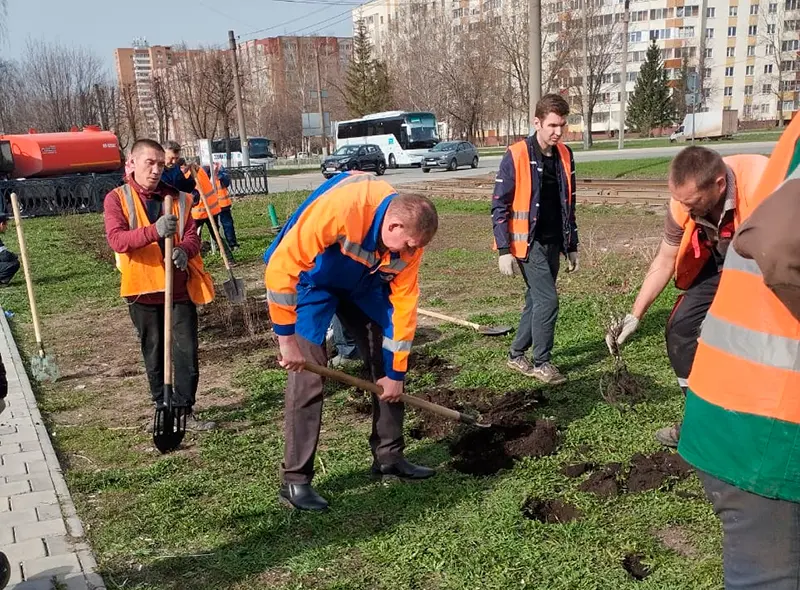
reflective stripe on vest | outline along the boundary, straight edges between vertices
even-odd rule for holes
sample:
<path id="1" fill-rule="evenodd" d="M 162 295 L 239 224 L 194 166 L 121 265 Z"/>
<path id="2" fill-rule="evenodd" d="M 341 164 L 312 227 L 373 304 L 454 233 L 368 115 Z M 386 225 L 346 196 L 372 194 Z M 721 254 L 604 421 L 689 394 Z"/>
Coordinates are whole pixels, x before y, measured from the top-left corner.
<path id="1" fill-rule="evenodd" d="M 530 212 L 532 197 L 532 182 L 533 176 L 532 169 L 536 162 L 530 160 L 527 141 L 523 140 L 509 147 L 515 167 L 515 190 L 509 222 L 510 252 L 517 258 L 524 258 L 528 255 L 530 232 Z M 564 174 L 566 178 L 567 201 L 568 207 L 572 207 L 572 170 L 569 149 L 559 142 L 556 147 Z"/>
<path id="2" fill-rule="evenodd" d="M 394 340 L 384 336 L 382 343 L 382 348 L 389 351 L 394 353 L 399 352 L 409 352 L 413 346 L 411 341 Z"/>
<path id="3" fill-rule="evenodd" d="M 297 306 L 297 293 L 282 293 L 270 290 L 267 290 L 267 296 L 268 302 L 280 305 L 291 306 Z"/>

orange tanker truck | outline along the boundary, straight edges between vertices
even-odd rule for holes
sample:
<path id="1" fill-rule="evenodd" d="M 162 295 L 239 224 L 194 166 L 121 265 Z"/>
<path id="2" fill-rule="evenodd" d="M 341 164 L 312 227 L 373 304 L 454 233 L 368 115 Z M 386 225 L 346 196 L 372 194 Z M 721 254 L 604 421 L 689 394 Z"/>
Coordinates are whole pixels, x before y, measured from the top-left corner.
<path id="1" fill-rule="evenodd" d="M 97 126 L 87 126 L 79 131 L 48 133 L 38 133 L 32 130 L 29 134 L 0 135 L 0 193 L 6 202 L 11 192 L 17 192 L 23 207 L 29 215 L 57 214 L 65 212 L 99 210 L 104 194 L 122 182 L 124 163 L 117 136 L 111 132 L 102 130 Z"/>

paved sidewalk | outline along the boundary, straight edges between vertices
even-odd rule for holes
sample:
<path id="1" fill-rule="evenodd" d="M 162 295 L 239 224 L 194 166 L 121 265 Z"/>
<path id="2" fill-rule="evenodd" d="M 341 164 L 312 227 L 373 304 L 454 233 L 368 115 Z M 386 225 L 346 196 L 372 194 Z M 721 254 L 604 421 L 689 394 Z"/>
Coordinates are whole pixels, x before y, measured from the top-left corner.
<path id="1" fill-rule="evenodd" d="M 105 588 L 102 578 L 94 572 L 96 565 L 90 549 L 84 538 L 84 532 L 65 482 L 60 466 L 40 414 L 24 367 L 4 314 L 0 308 L 0 352 L 7 372 L 8 384 L 7 408 L 0 416 L 0 548 L 11 560 L 12 572 L 9 589 L 22 590 L 93 590 Z"/>

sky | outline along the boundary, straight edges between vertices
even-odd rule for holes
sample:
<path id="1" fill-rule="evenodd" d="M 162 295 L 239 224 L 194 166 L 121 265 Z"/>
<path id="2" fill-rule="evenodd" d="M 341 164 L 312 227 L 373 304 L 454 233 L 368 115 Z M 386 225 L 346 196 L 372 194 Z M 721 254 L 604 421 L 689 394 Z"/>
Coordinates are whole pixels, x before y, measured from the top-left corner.
<path id="1" fill-rule="evenodd" d="M 143 36 L 150 45 L 169 45 L 184 42 L 190 47 L 228 44 L 228 30 L 234 30 L 239 40 L 291 34 L 350 36 L 352 32 L 351 10 L 359 0 L 61 0 L 8 0 L 7 39 L 0 46 L 0 57 L 16 59 L 23 55 L 28 38 L 55 41 L 65 45 L 87 47 L 104 60 L 110 76 L 114 76 L 114 48 L 130 47 L 134 38 Z"/>

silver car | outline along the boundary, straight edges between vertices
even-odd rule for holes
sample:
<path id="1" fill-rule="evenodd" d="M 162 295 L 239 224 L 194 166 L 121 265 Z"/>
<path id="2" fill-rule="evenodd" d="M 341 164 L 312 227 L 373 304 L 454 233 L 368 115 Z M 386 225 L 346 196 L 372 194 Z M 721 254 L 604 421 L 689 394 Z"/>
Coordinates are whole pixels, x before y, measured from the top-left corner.
<path id="1" fill-rule="evenodd" d="M 456 170 L 460 166 L 470 166 L 473 168 L 478 168 L 479 158 L 477 148 L 469 142 L 463 141 L 448 141 L 439 143 L 423 156 L 422 161 L 422 172 L 429 173 L 431 168 L 445 168 L 452 171 Z"/>

